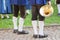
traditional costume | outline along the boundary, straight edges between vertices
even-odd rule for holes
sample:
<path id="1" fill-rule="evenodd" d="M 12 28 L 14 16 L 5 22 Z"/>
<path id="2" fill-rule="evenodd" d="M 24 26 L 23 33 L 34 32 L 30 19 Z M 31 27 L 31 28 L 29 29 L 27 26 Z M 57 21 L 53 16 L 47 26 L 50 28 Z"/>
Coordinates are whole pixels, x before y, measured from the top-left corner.
<path id="1" fill-rule="evenodd" d="M 11 1 L 9 0 L 0 0 L 0 10 L 1 18 L 4 18 L 5 13 L 6 15 L 6 17 L 9 18 L 8 14 L 12 13 L 11 10 L 12 10 L 11 7 Z"/>
<path id="2" fill-rule="evenodd" d="M 32 24 L 34 32 L 33 38 L 34 37 L 35 38 L 39 38 L 37 37 L 42 38 L 48 37 L 46 36 L 48 35 L 44 35 L 43 31 L 44 27 L 44 21 L 45 17 L 41 16 L 39 13 L 39 11 L 42 6 L 47 4 L 47 2 L 51 1 L 49 0 L 30 0 L 30 4 L 32 5 Z M 39 18 L 38 25 L 39 23 L 38 27 L 39 25 L 39 31 L 36 30 L 38 30 L 37 27 L 37 19 Z M 38 17 L 38 16 L 39 16 L 40 17 Z"/>
<path id="3" fill-rule="evenodd" d="M 27 2 L 26 0 L 14 0 L 12 1 L 13 3 L 12 4 L 14 5 L 14 11 L 13 11 L 14 16 L 13 15 L 14 33 L 16 33 L 17 32 L 18 34 L 28 34 L 29 33 L 23 30 L 24 18 L 25 18 L 25 6 L 26 6 Z M 17 26 L 17 17 L 18 17 L 18 14 L 20 10 L 20 14 L 19 15 L 20 15 L 20 18 L 19 18 L 19 25 Z M 17 31 L 18 31 L 18 32 Z"/>
<path id="4" fill-rule="evenodd" d="M 10 0 L 1 0 L 1 7 L 2 5 L 1 9 L 1 13 L 4 14 L 10 14 L 11 12 L 11 5 Z"/>
<path id="5" fill-rule="evenodd" d="M 29 14 L 30 14 L 31 9 L 30 0 L 25 0 L 28 1 L 26 7 L 26 13 Z"/>

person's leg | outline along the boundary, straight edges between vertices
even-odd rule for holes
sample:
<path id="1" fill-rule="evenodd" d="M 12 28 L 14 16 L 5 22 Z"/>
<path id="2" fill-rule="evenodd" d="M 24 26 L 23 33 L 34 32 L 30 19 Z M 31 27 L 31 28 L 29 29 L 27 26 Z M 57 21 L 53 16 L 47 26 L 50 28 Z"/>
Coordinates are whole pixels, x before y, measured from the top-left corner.
<path id="1" fill-rule="evenodd" d="M 30 5 L 26 5 L 26 14 L 30 14 L 31 9 L 31 5 L 29 4 Z"/>
<path id="2" fill-rule="evenodd" d="M 60 15 L 60 4 L 57 4 L 58 11 L 58 15 Z"/>
<path id="3" fill-rule="evenodd" d="M 19 6 L 20 11 L 20 15 L 19 22 L 18 34 L 28 34 L 28 32 L 23 30 L 23 27 L 25 15 L 25 6 L 21 6 L 23 5 Z"/>
<path id="4" fill-rule="evenodd" d="M 41 16 L 39 12 L 40 8 L 42 5 L 38 5 L 37 8 L 38 8 L 39 18 L 38 25 L 39 23 L 39 38 L 43 38 L 48 36 L 44 34 L 44 21 L 45 17 Z"/>
<path id="5" fill-rule="evenodd" d="M 14 14 L 13 17 L 13 21 L 14 29 L 14 33 L 16 33 L 18 29 L 17 24 L 17 20 L 19 8 L 18 5 L 14 5 L 14 9 L 13 14 Z"/>
<path id="6" fill-rule="evenodd" d="M 25 0 L 27 1 L 26 10 L 26 15 L 30 14 L 31 10 L 31 7 L 30 0 Z"/>
<path id="7" fill-rule="evenodd" d="M 7 6 L 6 4 L 7 10 L 7 14 L 11 14 L 12 12 L 12 10 L 10 0 L 6 0 L 7 4 L 6 2 Z"/>
<path id="8" fill-rule="evenodd" d="M 55 2 L 58 0 L 53 1 L 56 3 L 54 4 L 58 4 Z"/>
<path id="9" fill-rule="evenodd" d="M 35 38 L 39 37 L 38 36 L 37 25 L 37 17 L 38 13 L 36 13 L 37 9 L 36 11 L 36 6 L 32 6 L 32 24 L 34 33 L 33 36 Z"/>
<path id="10" fill-rule="evenodd" d="M 4 15 L 2 13 L 1 16 L 2 20 L 4 17 Z"/>
<path id="11" fill-rule="evenodd" d="M 10 15 L 6 14 L 6 17 L 9 18 L 9 16 Z"/>

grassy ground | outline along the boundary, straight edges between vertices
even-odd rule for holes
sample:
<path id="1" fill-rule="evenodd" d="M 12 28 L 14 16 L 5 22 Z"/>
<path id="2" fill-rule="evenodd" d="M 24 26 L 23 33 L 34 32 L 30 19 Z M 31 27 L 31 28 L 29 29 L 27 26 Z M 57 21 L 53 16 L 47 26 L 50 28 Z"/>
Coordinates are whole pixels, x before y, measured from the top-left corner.
<path id="1" fill-rule="evenodd" d="M 52 5 L 54 8 L 54 12 L 52 16 L 48 18 L 45 19 L 45 25 L 54 24 L 54 23 L 59 24 L 60 24 L 60 16 L 58 16 L 57 9 L 56 5 L 54 4 L 54 0 L 52 0 Z M 11 19 L 5 19 L 7 18 L 3 19 L 0 18 L 0 28 L 12 28 L 13 27 L 12 18 L 13 15 L 11 13 L 10 18 Z M 27 15 L 25 21 L 24 26 L 32 26 L 31 21 L 31 14 L 29 15 Z"/>

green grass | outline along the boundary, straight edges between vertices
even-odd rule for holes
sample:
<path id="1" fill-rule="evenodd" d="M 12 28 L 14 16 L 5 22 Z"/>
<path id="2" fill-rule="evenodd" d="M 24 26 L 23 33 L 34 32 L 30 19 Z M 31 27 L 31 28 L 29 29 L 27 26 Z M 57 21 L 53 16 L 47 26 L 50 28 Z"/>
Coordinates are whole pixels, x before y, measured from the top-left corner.
<path id="1" fill-rule="evenodd" d="M 45 24 L 49 24 L 47 25 L 55 23 L 57 24 L 60 24 L 60 16 L 58 16 L 58 12 L 56 4 L 54 4 L 54 0 L 52 0 L 52 5 L 54 9 L 54 12 L 52 16 L 48 18 L 45 19 Z"/>
<path id="2" fill-rule="evenodd" d="M 52 0 L 52 5 L 54 9 L 54 12 L 52 16 L 45 19 L 45 25 L 48 25 L 56 23 L 56 24 L 60 24 L 60 15 L 59 17 L 57 11 L 57 7 L 54 3 L 54 0 Z M 12 18 L 13 16 L 14 15 L 10 14 L 10 19 L 5 19 L 7 18 L 3 19 L 0 18 L 0 28 L 13 28 Z M 31 21 L 31 14 L 29 15 L 27 15 L 25 21 L 24 26 L 32 26 Z"/>

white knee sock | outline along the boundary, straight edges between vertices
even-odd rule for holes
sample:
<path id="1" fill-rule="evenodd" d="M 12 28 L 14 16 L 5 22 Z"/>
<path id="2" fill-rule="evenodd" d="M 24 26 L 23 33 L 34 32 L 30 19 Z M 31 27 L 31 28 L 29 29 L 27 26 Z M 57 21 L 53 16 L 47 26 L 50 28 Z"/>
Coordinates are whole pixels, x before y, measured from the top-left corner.
<path id="1" fill-rule="evenodd" d="M 39 35 L 44 35 L 43 31 L 44 29 L 44 21 L 39 21 Z"/>
<path id="2" fill-rule="evenodd" d="M 26 10 L 26 13 L 30 14 L 30 10 Z"/>
<path id="3" fill-rule="evenodd" d="M 17 24 L 17 17 L 13 17 L 13 21 L 14 29 L 18 29 Z"/>
<path id="4" fill-rule="evenodd" d="M 60 4 L 57 4 L 58 12 L 59 14 L 60 12 Z"/>
<path id="5" fill-rule="evenodd" d="M 23 29 L 24 20 L 25 19 L 21 18 L 19 20 L 19 26 L 18 31 L 20 31 L 20 33 Z"/>
<path id="6" fill-rule="evenodd" d="M 33 21 L 32 22 L 33 30 L 35 35 L 39 34 L 38 33 L 37 30 L 37 20 Z"/>
<path id="7" fill-rule="evenodd" d="M 9 18 L 9 16 L 10 15 L 6 14 L 6 17 Z"/>
<path id="8" fill-rule="evenodd" d="M 1 14 L 1 18 L 4 18 L 4 15 Z"/>

